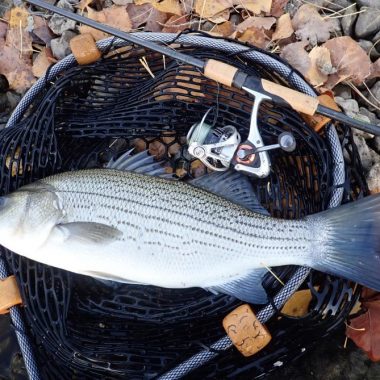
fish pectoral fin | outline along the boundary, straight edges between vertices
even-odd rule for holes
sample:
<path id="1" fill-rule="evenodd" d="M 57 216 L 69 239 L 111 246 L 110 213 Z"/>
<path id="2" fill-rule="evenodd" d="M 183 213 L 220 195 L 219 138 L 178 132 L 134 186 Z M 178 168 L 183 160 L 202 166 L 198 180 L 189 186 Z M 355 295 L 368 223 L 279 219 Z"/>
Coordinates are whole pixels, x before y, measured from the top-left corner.
<path id="1" fill-rule="evenodd" d="M 87 244 L 89 243 L 94 244 L 107 244 L 117 240 L 122 237 L 123 233 L 119 230 L 111 226 L 99 223 L 87 222 L 71 222 L 73 223 L 60 224 L 56 225 L 53 229 L 52 234 L 55 238 L 59 237 L 62 242 L 73 242 Z"/>
<path id="2" fill-rule="evenodd" d="M 267 272 L 267 269 L 263 268 L 259 268 L 254 270 L 247 274 L 246 274 L 239 278 L 221 285 L 211 287 L 206 290 L 214 292 L 222 293 L 226 294 L 231 295 L 245 302 L 256 304 L 264 304 L 268 302 L 268 300 L 266 292 L 262 285 L 263 278 Z"/>
<path id="3" fill-rule="evenodd" d="M 215 172 L 209 175 L 205 175 L 201 177 L 188 181 L 191 185 L 202 188 L 208 191 L 225 198 L 232 202 L 236 203 L 254 212 L 269 216 L 269 213 L 260 203 L 249 179 L 247 176 L 235 171 L 230 170 L 225 172 Z"/>

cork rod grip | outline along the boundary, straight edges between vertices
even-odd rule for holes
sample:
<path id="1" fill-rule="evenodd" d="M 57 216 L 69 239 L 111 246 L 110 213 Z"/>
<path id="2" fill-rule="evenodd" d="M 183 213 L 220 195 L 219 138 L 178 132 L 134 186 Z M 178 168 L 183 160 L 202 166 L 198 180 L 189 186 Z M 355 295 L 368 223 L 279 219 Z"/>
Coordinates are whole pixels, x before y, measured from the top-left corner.
<path id="1" fill-rule="evenodd" d="M 227 86 L 232 87 L 234 77 L 238 69 L 230 65 L 213 59 L 209 59 L 206 64 L 204 70 L 204 75 L 208 78 L 216 81 Z"/>
<path id="2" fill-rule="evenodd" d="M 264 79 L 260 81 L 264 90 L 269 93 L 277 96 L 285 100 L 293 109 L 305 114 L 312 116 L 316 111 L 319 104 L 319 100 L 313 97 L 272 82 Z"/>

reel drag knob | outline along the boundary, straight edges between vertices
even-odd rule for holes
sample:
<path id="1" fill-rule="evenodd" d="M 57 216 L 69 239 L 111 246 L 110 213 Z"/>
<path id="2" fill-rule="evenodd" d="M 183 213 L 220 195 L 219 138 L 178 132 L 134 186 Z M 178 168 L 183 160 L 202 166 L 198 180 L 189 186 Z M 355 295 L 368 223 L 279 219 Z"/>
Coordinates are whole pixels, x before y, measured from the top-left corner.
<path id="1" fill-rule="evenodd" d="M 289 132 L 284 132 L 280 134 L 278 138 L 278 143 L 281 149 L 285 151 L 290 152 L 294 151 L 296 147 L 296 141 L 293 134 Z"/>

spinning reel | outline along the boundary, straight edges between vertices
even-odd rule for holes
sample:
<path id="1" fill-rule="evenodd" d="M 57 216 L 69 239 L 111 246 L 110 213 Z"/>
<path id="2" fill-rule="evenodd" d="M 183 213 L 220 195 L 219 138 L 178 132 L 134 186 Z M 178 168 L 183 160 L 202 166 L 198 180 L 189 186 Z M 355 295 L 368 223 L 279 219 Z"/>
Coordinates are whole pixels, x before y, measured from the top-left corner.
<path id="1" fill-rule="evenodd" d="M 268 151 L 280 148 L 288 152 L 292 152 L 296 147 L 296 142 L 292 133 L 288 132 L 284 132 L 279 135 L 277 144 L 268 145 L 264 145 L 258 129 L 257 120 L 259 106 L 262 100 L 270 98 L 258 92 L 247 89 L 245 90 L 255 96 L 251 117 L 249 134 L 247 140 L 241 144 L 241 136 L 235 127 L 231 126 L 217 127 L 215 128 L 205 122 L 210 110 L 210 108 L 203 117 L 200 123 L 194 124 L 189 131 L 187 137 L 189 153 L 200 160 L 209 168 L 216 171 L 227 171 L 231 166 L 236 170 L 248 175 L 263 178 L 269 175 L 270 171 L 270 160 Z"/>

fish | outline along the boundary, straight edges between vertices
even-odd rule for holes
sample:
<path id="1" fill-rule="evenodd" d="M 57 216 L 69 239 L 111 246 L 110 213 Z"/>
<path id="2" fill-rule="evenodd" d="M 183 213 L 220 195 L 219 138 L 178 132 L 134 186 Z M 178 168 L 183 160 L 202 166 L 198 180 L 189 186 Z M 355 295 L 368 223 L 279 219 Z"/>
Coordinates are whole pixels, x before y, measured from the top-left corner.
<path id="1" fill-rule="evenodd" d="M 106 168 L 81 170 L 58 174 L 36 181 L 0 198 L 0 244 L 18 254 L 48 265 L 103 280 L 180 289 L 198 287 L 214 292 L 231 295 L 243 301 L 256 304 L 266 303 L 268 298 L 261 281 L 268 270 L 263 266 L 300 265 L 345 278 L 380 291 L 380 235 L 378 231 L 380 220 L 380 197 L 376 195 L 296 220 L 273 218 L 260 205 L 247 177 L 237 172 L 216 173 L 198 178 L 188 183 L 167 178 L 161 166 L 146 151 L 133 155 L 124 155 Z"/>

